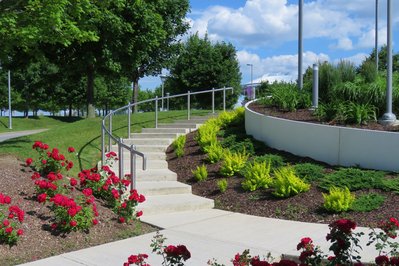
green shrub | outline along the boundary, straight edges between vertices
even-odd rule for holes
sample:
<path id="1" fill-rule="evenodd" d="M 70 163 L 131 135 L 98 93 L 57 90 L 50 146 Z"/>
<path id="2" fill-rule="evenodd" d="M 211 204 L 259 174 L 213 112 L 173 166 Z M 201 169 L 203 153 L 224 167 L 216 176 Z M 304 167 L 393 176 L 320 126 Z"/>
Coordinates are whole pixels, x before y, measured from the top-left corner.
<path id="1" fill-rule="evenodd" d="M 207 167 L 203 164 L 200 166 L 196 166 L 198 167 L 194 170 L 192 170 L 193 176 L 194 174 L 194 179 L 199 182 L 207 179 L 208 175 Z"/>
<path id="2" fill-rule="evenodd" d="M 221 167 L 220 172 L 223 176 L 233 176 L 234 174 L 239 172 L 245 165 L 247 161 L 249 156 L 245 152 L 241 153 L 242 152 L 235 153 L 231 152 L 228 150 L 226 150 Z"/>
<path id="3" fill-rule="evenodd" d="M 361 104 L 352 102 L 348 104 L 347 118 L 347 122 L 352 123 L 358 124 L 358 125 L 362 124 L 366 124 L 370 121 L 375 121 L 377 120 L 376 115 L 376 107 L 369 104 Z"/>
<path id="4" fill-rule="evenodd" d="M 320 165 L 309 163 L 305 163 L 301 164 L 297 164 L 293 166 L 296 174 L 298 177 L 308 182 L 312 182 L 320 180 L 324 177 L 324 168 Z"/>
<path id="5" fill-rule="evenodd" d="M 217 120 L 217 124 L 221 127 L 225 127 L 230 124 L 232 123 L 232 122 L 236 117 L 236 115 L 234 111 L 228 111 L 230 112 L 224 111 L 220 113 L 216 119 Z"/>
<path id="6" fill-rule="evenodd" d="M 268 188 L 273 182 L 273 180 L 270 175 L 271 165 L 270 161 L 258 162 L 254 161 L 253 163 L 248 163 L 244 169 L 243 168 L 242 174 L 245 179 L 242 183 L 242 188 L 247 191 L 254 191 L 258 189 L 264 188 Z"/>
<path id="7" fill-rule="evenodd" d="M 385 190 L 386 191 L 391 191 L 397 194 L 399 194 L 399 179 L 397 176 L 396 178 L 384 179 L 382 180 L 382 184 L 381 189 Z"/>
<path id="8" fill-rule="evenodd" d="M 340 75 L 340 78 L 342 82 L 352 82 L 355 80 L 356 76 L 356 68 L 354 64 L 350 61 L 346 60 L 340 60 L 340 61 L 337 65 L 337 69 Z"/>
<path id="9" fill-rule="evenodd" d="M 182 157 L 184 154 L 184 148 L 186 141 L 186 135 L 180 135 L 178 138 L 173 141 L 172 145 L 175 151 L 177 157 Z"/>
<path id="10" fill-rule="evenodd" d="M 377 209 L 384 203 L 385 199 L 386 198 L 382 195 L 374 193 L 370 193 L 359 196 L 355 199 L 350 209 L 354 211 L 361 212 L 368 212 Z"/>
<path id="11" fill-rule="evenodd" d="M 217 183 L 218 188 L 221 193 L 223 193 L 227 190 L 228 186 L 228 182 L 227 179 L 223 178 L 225 179 L 218 180 Z"/>
<path id="12" fill-rule="evenodd" d="M 384 186 L 383 181 L 385 173 L 381 171 L 363 170 L 356 168 L 340 168 L 339 170 L 327 175 L 323 178 L 318 186 L 326 190 L 333 186 L 342 188 L 347 187 L 351 191 L 355 191 L 363 189 L 381 188 Z"/>
<path id="13" fill-rule="evenodd" d="M 305 91 L 299 91 L 295 83 L 286 83 L 283 82 L 279 83 L 272 83 L 271 88 L 272 98 L 266 98 L 263 100 L 265 104 L 274 106 L 284 111 L 294 111 L 299 108 L 306 108 L 311 106 L 311 97 L 309 93 Z"/>
<path id="14" fill-rule="evenodd" d="M 296 195 L 302 192 L 307 192 L 310 188 L 310 184 L 305 183 L 305 182 L 295 175 L 294 167 L 289 166 L 285 166 L 274 171 L 275 179 L 273 185 L 274 190 L 273 195 L 280 197 L 288 197 Z"/>
<path id="15" fill-rule="evenodd" d="M 349 209 L 352 205 L 355 199 L 355 196 L 351 194 L 350 190 L 346 187 L 345 188 L 341 188 L 335 187 L 334 186 L 329 189 L 329 194 L 327 194 L 323 193 L 324 202 L 323 207 L 328 211 L 337 213 L 349 210 Z"/>
<path id="16" fill-rule="evenodd" d="M 363 76 L 366 83 L 371 83 L 375 81 L 377 77 L 378 73 L 377 71 L 375 62 L 370 60 L 366 60 L 368 61 L 364 61 L 360 67 L 360 74 Z"/>
<path id="17" fill-rule="evenodd" d="M 213 143 L 212 143 L 208 146 L 204 148 L 205 153 L 207 153 L 207 160 L 211 163 L 215 163 L 220 161 L 223 157 L 225 152 L 223 148 L 220 144 L 219 142 L 215 142 Z"/>
<path id="18" fill-rule="evenodd" d="M 341 83 L 341 77 L 339 72 L 335 66 L 330 63 L 326 61 L 320 64 L 319 65 L 319 96 L 321 101 L 324 102 L 329 102 L 329 98 L 332 94 L 332 90 L 334 85 Z"/>
<path id="19" fill-rule="evenodd" d="M 324 104 L 320 104 L 314 113 L 314 114 L 319 120 L 324 121 L 338 123 L 344 123 L 347 119 L 347 109 L 345 103 L 341 102 L 329 102 L 331 103 Z"/>
<path id="20" fill-rule="evenodd" d="M 266 162 L 270 161 L 272 170 L 273 169 L 276 169 L 281 167 L 285 165 L 285 163 L 283 157 L 279 155 L 269 154 L 264 154 L 266 155 L 258 156 L 254 157 L 254 161 L 259 162 Z"/>
<path id="21" fill-rule="evenodd" d="M 197 134 L 196 139 L 200 147 L 203 149 L 208 146 L 212 143 L 217 142 L 217 134 L 220 129 L 220 127 L 211 119 L 206 122 L 206 123 L 199 127 Z"/>

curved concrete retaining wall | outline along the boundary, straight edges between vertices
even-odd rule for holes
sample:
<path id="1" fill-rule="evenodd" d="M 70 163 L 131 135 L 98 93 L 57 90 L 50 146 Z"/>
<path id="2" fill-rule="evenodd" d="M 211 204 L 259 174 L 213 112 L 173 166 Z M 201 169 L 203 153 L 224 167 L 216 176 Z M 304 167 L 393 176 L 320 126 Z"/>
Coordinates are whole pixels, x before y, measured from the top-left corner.
<path id="1" fill-rule="evenodd" d="M 399 133 L 360 129 L 323 125 L 289 120 L 263 115 L 248 109 L 250 102 L 245 105 L 245 126 L 247 134 L 252 136 L 256 139 L 262 141 L 270 147 L 289 152 L 299 156 L 308 157 L 333 165 L 352 166 L 358 166 L 364 168 L 374 169 L 399 172 Z"/>

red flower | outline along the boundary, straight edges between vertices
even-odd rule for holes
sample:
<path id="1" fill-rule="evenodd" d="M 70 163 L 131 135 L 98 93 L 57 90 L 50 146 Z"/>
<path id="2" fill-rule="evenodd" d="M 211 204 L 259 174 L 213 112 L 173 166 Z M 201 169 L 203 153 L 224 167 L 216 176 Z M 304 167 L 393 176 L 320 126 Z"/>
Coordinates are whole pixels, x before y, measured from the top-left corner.
<path id="1" fill-rule="evenodd" d="M 42 193 L 41 195 L 40 193 L 37 197 L 39 203 L 41 203 L 45 202 L 47 198 L 47 194 L 46 193 Z"/>
<path id="2" fill-rule="evenodd" d="M 375 259 L 375 263 L 378 265 L 388 265 L 389 263 L 389 258 L 386 256 L 380 255 L 382 256 L 377 256 Z"/>
<path id="3" fill-rule="evenodd" d="M 336 228 L 341 231 L 347 234 L 350 234 L 352 229 L 353 231 L 356 227 L 356 223 L 353 221 L 346 219 L 341 219 L 339 220 L 338 220 L 329 225 L 331 227 Z"/>
<path id="4" fill-rule="evenodd" d="M 91 188 L 85 188 L 87 189 L 83 189 L 82 193 L 87 197 L 91 196 L 93 193 Z"/>
<path id="5" fill-rule="evenodd" d="M 70 226 L 73 227 L 75 227 L 77 224 L 77 222 L 73 220 L 70 221 Z"/>
<path id="6" fill-rule="evenodd" d="M 297 250 L 300 250 L 301 248 L 308 249 L 306 250 L 311 249 L 313 250 L 313 246 L 312 242 L 313 242 L 311 238 L 307 237 L 303 238 L 302 238 L 300 242 L 297 246 Z"/>
<path id="7" fill-rule="evenodd" d="M 13 228 L 11 227 L 7 227 L 5 230 L 5 231 L 7 234 L 11 234 L 13 230 Z"/>
<path id="8" fill-rule="evenodd" d="M 127 206 L 126 202 L 124 202 L 121 204 L 121 208 L 126 208 Z"/>
<path id="9" fill-rule="evenodd" d="M 32 158 L 27 158 L 26 161 L 26 165 L 29 166 L 32 164 L 33 160 Z"/>
<path id="10" fill-rule="evenodd" d="M 69 161 L 66 167 L 66 170 L 70 170 L 73 166 L 73 162 L 71 161 Z"/>
<path id="11" fill-rule="evenodd" d="M 97 219 L 93 219 L 92 221 L 93 225 L 97 225 L 98 224 L 98 220 Z"/>
<path id="12" fill-rule="evenodd" d="M 252 258 L 250 264 L 251 262 L 251 266 L 271 266 L 269 265 L 271 264 L 266 261 L 261 261 L 259 257 L 257 256 L 256 256 Z"/>
<path id="13" fill-rule="evenodd" d="M 51 226 L 51 227 L 54 231 L 58 226 L 57 223 L 52 223 Z"/>
<path id="14" fill-rule="evenodd" d="M 136 217 L 141 217 L 143 215 L 143 211 L 139 211 L 136 213 Z"/>
<path id="15" fill-rule="evenodd" d="M 32 176 L 31 177 L 32 180 L 35 180 L 40 178 L 41 177 L 39 173 L 38 172 L 34 172 Z"/>
<path id="16" fill-rule="evenodd" d="M 21 229 L 20 228 L 17 232 L 18 237 L 19 236 L 23 235 L 24 231 Z"/>
<path id="17" fill-rule="evenodd" d="M 138 202 L 141 203 L 145 201 L 146 200 L 145 196 L 141 194 L 139 197 Z"/>
<path id="18" fill-rule="evenodd" d="M 10 225 L 10 222 L 6 219 L 3 220 L 3 225 L 6 227 Z"/>
<path id="19" fill-rule="evenodd" d="M 291 260 L 283 259 L 281 260 L 279 261 L 281 262 L 274 263 L 271 265 L 278 266 L 295 266 L 299 265 L 295 262 Z"/>
<path id="20" fill-rule="evenodd" d="M 119 217 L 118 220 L 120 223 L 124 223 L 125 222 L 125 218 L 123 217 Z"/>
<path id="21" fill-rule="evenodd" d="M 5 204 L 11 204 L 11 198 L 9 196 L 5 196 L 3 200 Z"/>
<path id="22" fill-rule="evenodd" d="M 43 159 L 41 162 L 44 166 L 47 162 L 48 161 Z"/>
<path id="23" fill-rule="evenodd" d="M 68 152 L 71 153 L 75 152 L 75 151 L 74 147 L 68 147 Z"/>
<path id="24" fill-rule="evenodd" d="M 77 184 L 77 180 L 75 178 L 71 178 L 70 181 L 70 185 L 72 186 L 76 186 Z"/>
<path id="25" fill-rule="evenodd" d="M 390 264 L 393 265 L 399 265 L 399 257 L 391 257 L 390 260 Z"/>

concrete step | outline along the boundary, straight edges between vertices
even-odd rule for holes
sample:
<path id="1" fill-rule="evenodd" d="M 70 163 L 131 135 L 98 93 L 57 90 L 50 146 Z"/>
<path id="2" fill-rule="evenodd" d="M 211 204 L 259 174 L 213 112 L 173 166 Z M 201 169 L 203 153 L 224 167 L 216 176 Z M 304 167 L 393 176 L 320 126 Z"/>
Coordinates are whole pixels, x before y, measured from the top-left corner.
<path id="1" fill-rule="evenodd" d="M 157 133 L 150 133 L 145 132 L 141 133 L 132 133 L 131 135 L 131 139 L 135 140 L 144 139 L 174 139 L 178 137 L 180 135 L 186 133 L 161 133 L 163 132 Z"/>
<path id="2" fill-rule="evenodd" d="M 158 159 L 147 159 L 146 165 L 146 169 L 168 169 L 168 164 L 166 160 Z M 130 171 L 130 161 L 129 157 L 125 157 L 124 162 L 124 166 L 125 172 L 128 171 Z M 138 156 L 136 158 L 136 167 L 142 169 L 142 158 Z"/>
<path id="3" fill-rule="evenodd" d="M 175 139 L 171 138 L 136 138 L 134 139 L 124 139 L 124 143 L 129 145 L 133 144 L 136 145 L 165 145 L 169 146 L 173 141 Z"/>
<path id="4" fill-rule="evenodd" d="M 200 124 L 190 123 L 159 123 L 158 126 L 158 128 L 183 128 L 191 130 L 196 129 L 197 129 Z"/>
<path id="5" fill-rule="evenodd" d="M 145 181 L 176 181 L 177 179 L 177 175 L 175 172 L 171 171 L 168 169 L 151 169 L 143 170 L 139 167 L 136 172 L 138 182 Z"/>
<path id="6" fill-rule="evenodd" d="M 214 203 L 213 200 L 205 198 L 190 194 L 169 194 L 171 195 L 166 195 L 150 196 L 146 197 L 146 201 L 143 203 L 138 205 L 137 209 L 143 211 L 145 216 L 155 215 L 163 213 L 177 212 L 193 210 L 199 210 L 210 209 L 214 207 Z"/>
<path id="7" fill-rule="evenodd" d="M 147 163 L 150 160 L 166 160 L 166 156 L 165 152 L 146 152 L 145 154 L 147 159 Z M 123 154 L 124 158 L 130 158 L 130 152 L 126 151 L 125 150 Z M 139 159 L 140 161 L 142 160 L 140 156 L 136 156 L 137 160 L 136 158 L 137 162 Z"/>
<path id="8" fill-rule="evenodd" d="M 180 134 L 184 134 L 189 133 L 189 130 L 185 128 L 142 128 L 142 133 L 169 133 Z"/>
<path id="9" fill-rule="evenodd" d="M 204 123 L 209 119 L 205 118 L 195 118 L 197 119 L 183 120 L 185 119 L 179 120 L 175 120 L 172 124 L 176 123 L 181 124 L 181 123 L 186 124 L 202 124 Z"/>
<path id="10" fill-rule="evenodd" d="M 191 193 L 191 186 L 175 181 L 139 181 L 141 182 L 137 182 L 137 189 L 140 193 L 145 195 L 146 196 L 162 195 L 175 194 L 186 194 Z"/>
<path id="11" fill-rule="evenodd" d="M 149 152 L 166 152 L 167 148 L 170 145 L 136 145 L 136 150 L 137 150 L 145 154 Z"/>

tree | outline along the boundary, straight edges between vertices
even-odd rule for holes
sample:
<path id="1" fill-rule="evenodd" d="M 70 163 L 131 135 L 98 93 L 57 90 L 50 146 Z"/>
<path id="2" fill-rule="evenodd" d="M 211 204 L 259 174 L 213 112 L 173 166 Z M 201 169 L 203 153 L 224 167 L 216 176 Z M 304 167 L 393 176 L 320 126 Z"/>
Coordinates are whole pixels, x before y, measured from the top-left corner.
<path id="1" fill-rule="evenodd" d="M 233 45 L 224 42 L 212 44 L 206 35 L 203 39 L 196 34 L 189 37 L 177 59 L 175 61 L 170 71 L 171 74 L 165 85 L 168 91 L 174 94 L 185 93 L 189 90 L 193 92 L 212 89 L 213 88 L 234 87 L 234 94 L 226 93 L 226 102 L 228 107 L 232 107 L 236 103 L 241 90 L 240 84 L 241 82 L 241 74 L 239 71 L 239 63 L 236 56 L 236 51 Z M 210 99 L 211 95 L 197 95 L 192 102 L 196 108 L 209 108 L 211 103 Z M 219 96 L 215 100 L 215 105 L 219 107 L 223 104 Z"/>
<path id="2" fill-rule="evenodd" d="M 119 40 L 112 43 L 112 51 L 116 52 L 118 57 L 117 61 L 121 63 L 122 72 L 133 80 L 133 95 L 132 102 L 137 102 L 139 89 L 138 84 L 139 79 L 146 75 L 155 75 L 161 73 L 161 69 L 170 65 L 171 59 L 176 56 L 180 48 L 178 38 L 188 30 L 188 24 L 185 18 L 189 8 L 189 4 L 188 0 L 166 0 L 158 1 L 152 0 L 150 1 L 129 1 L 123 6 L 116 10 L 121 18 L 123 26 L 119 32 L 113 32 L 113 38 Z"/>

